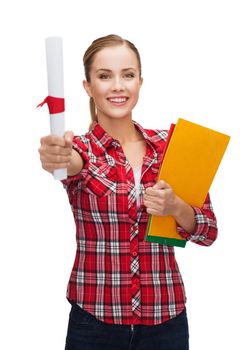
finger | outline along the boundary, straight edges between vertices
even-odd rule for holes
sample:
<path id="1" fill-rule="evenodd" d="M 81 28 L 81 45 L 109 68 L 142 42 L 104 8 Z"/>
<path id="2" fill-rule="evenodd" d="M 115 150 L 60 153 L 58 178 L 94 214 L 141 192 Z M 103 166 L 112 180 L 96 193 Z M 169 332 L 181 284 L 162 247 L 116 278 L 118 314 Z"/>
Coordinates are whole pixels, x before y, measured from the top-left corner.
<path id="1" fill-rule="evenodd" d="M 144 193 L 145 197 L 147 195 L 151 196 L 156 195 L 156 190 L 153 189 L 153 187 L 148 187 L 145 191 L 145 195 Z"/>
<path id="2" fill-rule="evenodd" d="M 69 163 L 64 162 L 60 163 L 56 163 L 46 162 L 47 163 L 43 163 L 42 166 L 43 169 L 48 171 L 51 172 L 52 172 L 57 169 L 66 168 L 69 166 Z"/>
<path id="3" fill-rule="evenodd" d="M 66 155 L 68 156 L 63 155 L 59 155 L 51 154 L 47 153 L 49 154 L 39 154 L 41 155 L 40 158 L 43 163 L 45 162 L 48 163 L 48 162 L 57 164 L 60 163 L 66 163 L 70 162 L 71 158 L 71 155 Z"/>
<path id="4" fill-rule="evenodd" d="M 72 149 L 68 147 L 64 146 L 66 147 L 56 146 L 48 146 L 43 150 L 47 152 L 46 153 L 54 155 L 66 156 L 70 156 L 71 154 Z"/>
<path id="5" fill-rule="evenodd" d="M 143 199 L 143 202 L 146 207 L 151 208 L 158 208 L 164 206 L 164 200 L 160 199 L 161 198 L 152 197 L 149 199 Z"/>
<path id="6" fill-rule="evenodd" d="M 152 202 L 157 200 L 161 197 L 158 195 L 159 196 L 149 195 L 145 194 L 143 197 L 143 200 L 146 202 Z"/>
<path id="7" fill-rule="evenodd" d="M 71 150 L 71 149 L 65 147 L 65 148 L 57 146 L 53 146 L 43 145 L 38 149 L 39 152 L 41 161 L 48 160 L 53 161 L 55 160 L 57 156 L 66 157 L 62 159 L 64 160 L 63 161 L 67 160 L 68 161 L 70 159 L 72 151 Z"/>
<path id="8" fill-rule="evenodd" d="M 72 147 L 72 143 L 74 135 L 72 131 L 67 131 L 66 133 L 65 131 L 64 137 L 65 143 L 67 147 Z"/>
<path id="9" fill-rule="evenodd" d="M 60 137 L 56 135 L 47 135 L 49 136 L 45 136 L 40 139 L 41 145 L 55 145 L 63 147 L 65 146 L 65 141 L 63 137 Z"/>
<path id="10" fill-rule="evenodd" d="M 159 180 L 153 187 L 155 189 L 170 189 L 171 187 L 167 182 L 163 180 Z"/>
<path id="11" fill-rule="evenodd" d="M 162 210 L 159 209 L 157 210 L 153 208 L 146 208 L 147 213 L 153 215 L 158 216 L 162 216 L 164 215 L 162 211 Z"/>
<path id="12" fill-rule="evenodd" d="M 155 188 L 154 190 L 154 187 L 150 187 L 148 188 L 147 188 L 144 195 L 147 196 L 160 198 L 159 197 L 165 196 L 164 195 L 165 190 L 163 189 L 157 189 Z"/>

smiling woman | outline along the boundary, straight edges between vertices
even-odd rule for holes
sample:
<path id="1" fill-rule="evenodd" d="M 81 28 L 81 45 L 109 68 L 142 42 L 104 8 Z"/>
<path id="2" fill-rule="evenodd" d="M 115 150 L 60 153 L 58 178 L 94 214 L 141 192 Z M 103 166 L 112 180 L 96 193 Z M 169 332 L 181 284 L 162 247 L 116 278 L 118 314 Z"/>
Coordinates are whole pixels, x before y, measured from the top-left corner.
<path id="1" fill-rule="evenodd" d="M 72 305 L 66 342 L 66 350 L 76 349 L 121 350 L 132 348 L 146 350 L 188 350 L 188 325 L 185 307 L 186 298 L 183 282 L 175 257 L 173 247 L 150 243 L 144 240 L 149 219 L 149 214 L 173 216 L 178 223 L 179 233 L 189 240 L 194 239 L 194 243 L 201 244 L 203 236 L 211 244 L 217 237 L 216 219 L 208 195 L 202 208 L 191 207 L 175 194 L 171 186 L 164 181 L 157 182 L 157 169 L 159 169 L 168 133 L 163 130 L 148 130 L 132 120 L 132 112 L 138 100 L 142 83 L 140 55 L 134 45 L 118 36 L 111 35 L 94 41 L 84 55 L 84 64 L 86 76 L 83 85 L 90 99 L 92 121 L 89 132 L 81 136 L 73 136 L 72 132 L 66 132 L 63 138 L 48 136 L 41 140 L 40 154 L 43 168 L 50 172 L 61 167 L 67 167 L 69 179 L 62 181 L 68 194 L 76 225 L 76 233 L 77 247 L 75 260 L 68 286 L 67 297 Z"/>

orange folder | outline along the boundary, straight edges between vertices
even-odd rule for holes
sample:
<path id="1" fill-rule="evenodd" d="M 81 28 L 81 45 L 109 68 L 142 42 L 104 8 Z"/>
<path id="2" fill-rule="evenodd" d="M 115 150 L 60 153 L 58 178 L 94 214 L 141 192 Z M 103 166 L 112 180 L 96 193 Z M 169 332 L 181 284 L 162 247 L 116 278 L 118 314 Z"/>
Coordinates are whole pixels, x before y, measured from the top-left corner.
<path id="1" fill-rule="evenodd" d="M 170 129 L 162 164 L 160 168 L 158 180 L 163 179 L 172 187 L 175 193 L 187 203 L 194 206 L 202 207 L 228 144 L 230 138 L 229 136 L 183 119 L 179 118 L 175 126 L 173 124 Z M 175 246 L 185 247 L 187 241 L 177 232 L 175 219 L 170 216 L 157 216 L 151 215 L 149 221 L 146 236 L 146 241 Z"/>

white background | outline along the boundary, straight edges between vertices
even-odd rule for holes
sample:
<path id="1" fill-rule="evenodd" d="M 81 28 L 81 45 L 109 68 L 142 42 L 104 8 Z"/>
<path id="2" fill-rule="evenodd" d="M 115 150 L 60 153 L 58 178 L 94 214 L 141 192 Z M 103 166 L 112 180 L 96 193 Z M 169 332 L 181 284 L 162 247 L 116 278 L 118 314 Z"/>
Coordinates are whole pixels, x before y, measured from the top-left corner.
<path id="1" fill-rule="evenodd" d="M 89 123 L 88 100 L 81 83 L 83 78 L 82 57 L 85 50 L 95 38 L 112 33 L 118 34 L 134 42 L 142 56 L 144 82 L 139 103 L 134 112 L 134 119 L 147 128 L 168 128 L 179 116 L 231 135 L 231 141 L 211 189 L 211 197 L 218 220 L 219 237 L 212 247 L 206 248 L 189 243 L 185 249 L 177 248 L 176 253 L 187 291 L 191 350 L 239 349 L 239 243 L 239 167 L 240 145 L 239 128 L 240 106 L 239 100 L 240 74 L 240 19 L 238 1 L 228 0 L 128 1 L 122 0 L 118 2 L 105 0 L 87 1 L 42 1 L 8 1 L 0 9 L 0 32 L 1 138 L 1 167 L 0 274 L 1 278 L 0 299 L 0 348 L 4 350 L 22 349 L 29 350 L 56 350 L 64 348 L 68 317 L 69 305 L 65 298 L 66 288 L 75 253 L 75 228 L 68 200 L 62 185 L 41 169 L 38 152 L 40 137 L 49 133 L 49 118 L 46 106 L 39 111 L 34 108 L 47 94 L 45 47 L 45 36 L 63 36 L 64 44 L 64 66 L 67 128 L 78 134 L 86 131 Z"/>

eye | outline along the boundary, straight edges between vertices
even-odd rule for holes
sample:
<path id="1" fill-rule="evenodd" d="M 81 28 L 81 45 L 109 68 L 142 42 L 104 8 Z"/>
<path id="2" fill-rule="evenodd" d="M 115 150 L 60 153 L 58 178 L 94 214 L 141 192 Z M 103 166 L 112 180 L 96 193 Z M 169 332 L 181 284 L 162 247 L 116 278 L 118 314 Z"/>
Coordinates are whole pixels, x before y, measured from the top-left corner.
<path id="1" fill-rule="evenodd" d="M 101 73 L 99 76 L 99 79 L 104 80 L 106 80 L 110 78 L 110 74 L 105 73 Z"/>
<path id="2" fill-rule="evenodd" d="M 129 73 L 125 73 L 124 77 L 128 79 L 134 78 L 135 77 L 135 73 L 131 72 L 127 72 Z"/>

